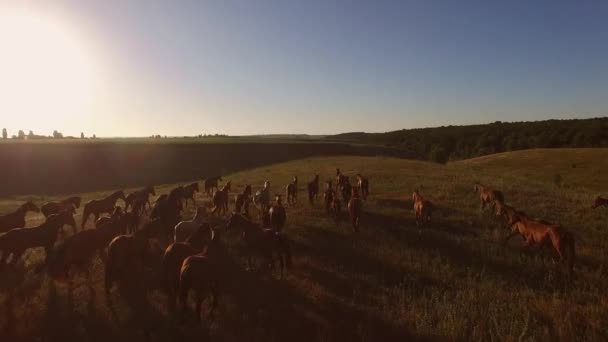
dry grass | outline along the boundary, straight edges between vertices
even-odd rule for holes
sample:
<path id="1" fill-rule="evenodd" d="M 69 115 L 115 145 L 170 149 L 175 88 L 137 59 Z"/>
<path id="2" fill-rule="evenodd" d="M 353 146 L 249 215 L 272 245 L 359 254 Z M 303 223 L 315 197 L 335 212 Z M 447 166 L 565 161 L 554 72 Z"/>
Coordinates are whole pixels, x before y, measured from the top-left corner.
<path id="1" fill-rule="evenodd" d="M 413 339 L 487 340 L 605 340 L 608 323 L 608 280 L 604 265 L 606 261 L 608 210 L 590 210 L 592 199 L 601 192 L 608 192 L 608 174 L 596 171 L 608 169 L 608 152 L 604 150 L 538 150 L 498 155 L 444 165 L 385 158 L 349 157 L 308 159 L 260 168 L 227 176 L 239 192 L 246 183 L 259 188 L 267 178 L 276 192 L 282 193 L 294 174 L 300 178 L 299 205 L 289 208 L 286 232 L 294 243 L 294 268 L 285 281 L 245 272 L 235 280 L 241 291 L 226 291 L 222 298 L 218 317 L 199 326 L 191 322 L 179 327 L 167 315 L 162 291 L 153 288 L 143 300 L 127 300 L 116 291 L 113 295 L 114 315 L 106 303 L 102 288 L 102 262 L 95 261 L 93 297 L 85 285 L 75 289 L 71 299 L 62 286 L 52 286 L 46 276 L 34 273 L 33 266 L 42 260 L 43 251 L 29 251 L 17 271 L 2 271 L 0 282 L 0 328 L 10 341 L 38 339 L 43 335 L 49 340 L 178 340 L 329 341 L 381 341 Z M 490 211 L 482 211 L 471 186 L 475 180 L 502 189 L 508 202 L 534 216 L 560 223 L 575 233 L 578 253 L 577 277 L 570 281 L 554 262 L 551 252 L 522 252 L 516 238 L 507 247 L 500 244 L 507 231 Z M 359 171 L 370 178 L 371 198 L 366 202 L 361 233 L 354 235 L 345 222 L 338 227 L 322 210 L 319 203 L 313 209 L 305 202 L 304 185 L 318 171 L 322 181 L 334 176 L 336 166 L 351 175 Z M 414 187 L 436 204 L 437 210 L 429 227 L 418 229 L 415 225 L 410 195 Z M 29 197 L 39 203 L 49 199 L 33 196 L 2 200 L 0 212 L 8 211 Z M 554 174 L 560 174 L 563 179 L 561 186 L 554 184 Z M 27 225 L 35 225 L 42 218 L 33 216 Z M 229 233 L 226 238 L 231 245 L 238 237 Z M 86 199 L 99 197 L 101 193 L 83 194 Z M 163 193 L 172 186 L 160 186 Z"/>

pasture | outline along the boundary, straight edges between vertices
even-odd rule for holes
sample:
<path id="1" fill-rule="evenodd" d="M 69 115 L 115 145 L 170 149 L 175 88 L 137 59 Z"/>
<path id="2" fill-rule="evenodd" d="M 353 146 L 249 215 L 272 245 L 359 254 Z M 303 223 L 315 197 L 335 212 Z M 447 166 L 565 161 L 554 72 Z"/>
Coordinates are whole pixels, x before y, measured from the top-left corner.
<path id="1" fill-rule="evenodd" d="M 103 263 L 96 257 L 92 273 L 93 291 L 88 290 L 83 277 L 77 273 L 73 293 L 68 294 L 65 286 L 53 284 L 44 273 L 35 273 L 35 266 L 43 260 L 44 250 L 29 250 L 15 270 L 5 269 L 0 272 L 0 341 L 52 340 L 149 341 L 185 340 L 262 341 L 314 341 L 497 340 L 606 340 L 608 336 L 608 209 L 590 209 L 596 195 L 608 194 L 608 149 L 523 150 L 441 165 L 386 157 L 314 157 L 223 175 L 224 181 L 231 180 L 230 209 L 234 208 L 234 196 L 250 183 L 256 191 L 268 179 L 273 193 L 285 194 L 285 187 L 295 175 L 300 179 L 297 205 L 287 205 L 287 222 L 284 232 L 292 242 L 293 266 L 286 279 L 246 270 L 234 246 L 240 237 L 229 230 L 223 237 L 244 271 L 221 291 L 219 311 L 211 321 L 205 315 L 200 326 L 191 320 L 179 325 L 167 312 L 166 297 L 153 273 L 155 258 L 145 280 L 150 291 L 129 298 L 115 289 L 112 293 L 113 306 L 107 304 L 103 288 Z M 577 258 L 574 278 L 570 279 L 556 263 L 552 250 L 522 250 L 522 239 L 514 238 L 505 246 L 502 242 L 509 232 L 491 209 L 481 210 L 479 198 L 472 190 L 476 180 L 502 190 L 507 203 L 533 216 L 562 225 L 575 234 Z M 358 171 L 370 179 L 370 195 L 365 203 L 359 233 L 353 233 L 346 218 L 338 225 L 325 213 L 321 200 L 311 207 L 306 200 L 306 183 L 319 173 L 322 193 L 324 181 L 334 178 L 336 167 L 352 178 Z M 411 194 L 416 189 L 436 206 L 430 225 L 416 227 Z M 0 213 L 10 212 L 27 199 L 39 204 L 57 197 L 30 195 L 0 199 Z M 83 202 L 109 194 L 112 190 L 82 194 Z M 44 221 L 40 214 L 28 214 L 28 227 Z M 157 195 L 168 192 L 175 184 L 157 185 Z M 197 203 L 208 203 L 211 199 L 202 192 L 196 196 Z M 183 216 L 190 220 L 194 208 L 190 204 Z M 223 219 L 213 219 L 212 225 L 220 224 Z M 81 208 L 75 219 L 80 222 Z"/>

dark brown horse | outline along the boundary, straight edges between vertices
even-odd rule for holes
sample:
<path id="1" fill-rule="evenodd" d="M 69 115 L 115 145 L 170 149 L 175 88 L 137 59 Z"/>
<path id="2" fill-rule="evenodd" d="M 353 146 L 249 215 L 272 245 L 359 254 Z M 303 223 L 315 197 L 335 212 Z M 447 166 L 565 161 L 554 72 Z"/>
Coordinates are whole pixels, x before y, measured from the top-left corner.
<path id="1" fill-rule="evenodd" d="M 220 215 L 221 214 L 225 214 L 228 208 L 228 204 L 229 192 L 231 189 L 231 181 L 228 181 L 222 188 L 222 189 L 215 192 L 213 196 L 213 201 L 214 207 L 212 213 Z"/>
<path id="2" fill-rule="evenodd" d="M 416 223 L 418 225 L 422 224 L 429 223 L 431 219 L 433 206 L 431 202 L 427 200 L 421 195 L 417 189 L 412 193 L 412 199 L 414 203 L 414 207 Z"/>
<path id="3" fill-rule="evenodd" d="M 72 207 L 79 208 L 81 203 L 81 197 L 73 196 L 58 202 L 49 202 L 43 205 L 40 209 L 44 216 L 47 217 L 53 214 L 57 214 L 63 211 L 67 211 L 72 210 Z"/>
<path id="4" fill-rule="evenodd" d="M 221 176 L 215 176 L 217 177 L 213 177 L 205 179 L 204 184 L 204 189 L 206 193 L 210 196 L 212 196 L 214 192 L 215 191 L 219 189 L 218 182 L 222 180 Z"/>
<path id="5" fill-rule="evenodd" d="M 121 199 L 125 200 L 125 196 L 123 191 L 119 190 L 106 197 L 102 199 L 92 200 L 88 202 L 84 205 L 84 210 L 82 220 L 81 228 L 84 229 L 87 221 L 90 215 L 93 214 L 94 216 L 94 222 L 98 220 L 99 216 L 104 213 L 113 213 L 117 200 Z"/>
<path id="6" fill-rule="evenodd" d="M 237 194 L 235 197 L 235 212 L 240 214 L 242 210 L 245 216 L 249 217 L 249 205 L 251 201 L 252 189 L 251 185 L 246 185 L 242 193 Z"/>
<path id="7" fill-rule="evenodd" d="M 190 199 L 192 201 L 194 206 L 196 207 L 195 193 L 199 192 L 199 186 L 198 182 L 196 182 L 189 185 L 185 186 L 184 185 L 183 195 L 182 193 L 184 200 L 185 198 L 186 208 Z"/>
<path id="8" fill-rule="evenodd" d="M 37 206 L 30 201 L 28 201 L 19 207 L 18 209 L 11 213 L 0 216 L 0 233 L 8 231 L 14 228 L 21 228 L 25 227 L 26 222 L 25 217 L 28 211 L 36 212 L 40 212 Z"/>
<path id="9" fill-rule="evenodd" d="M 474 191 L 479 194 L 482 210 L 488 205 L 494 205 L 498 201 L 504 203 L 504 196 L 502 192 L 480 184 L 475 182 L 474 187 Z"/>
<path id="10" fill-rule="evenodd" d="M 264 229 L 249 220 L 240 214 L 232 214 L 227 225 L 227 229 L 235 229 L 241 232 L 241 244 L 242 250 L 247 258 L 248 267 L 251 269 L 252 265 L 252 258 L 256 255 L 262 258 L 271 271 L 274 269 L 275 261 L 273 255 L 276 254 L 279 260 L 281 269 L 281 278 L 283 277 L 285 268 L 289 269 L 291 266 L 291 252 L 287 238 L 283 234 L 279 233 L 272 229 Z"/>
<path id="11" fill-rule="evenodd" d="M 297 183 L 298 185 L 298 180 L 297 176 L 294 176 L 292 182 L 286 186 L 286 190 L 287 202 L 288 204 L 293 205 L 297 203 L 297 196 L 298 188 Z"/>
<path id="12" fill-rule="evenodd" d="M 57 238 L 59 230 L 63 228 L 64 224 L 75 228 L 76 224 L 73 215 L 74 211 L 65 211 L 60 213 L 49 216 L 44 223 L 36 227 L 30 228 L 16 228 L 9 231 L 0 237 L 0 251 L 2 255 L 0 258 L 0 267 L 2 267 L 12 253 L 13 257 L 11 262 L 14 266 L 16 262 L 27 249 L 40 247 L 44 247 L 46 252 L 45 265 Z"/>
<path id="13" fill-rule="evenodd" d="M 336 186 L 339 188 L 341 188 L 345 183 L 348 179 L 348 176 L 344 175 L 339 168 L 336 168 Z"/>
<path id="14" fill-rule="evenodd" d="M 125 212 L 130 208 L 135 208 L 135 206 L 141 207 L 143 205 L 142 209 L 146 210 L 145 206 L 150 206 L 149 199 L 150 195 L 155 196 L 157 195 L 153 186 L 148 186 L 144 188 L 133 192 L 127 195 L 125 201 Z"/>
<path id="15" fill-rule="evenodd" d="M 351 186 L 349 179 L 348 180 L 348 177 L 343 180 L 341 185 L 340 186 L 341 194 L 343 199 L 345 203 L 349 203 L 353 193 L 354 188 L 355 189 L 359 190 L 357 189 L 359 188 Z"/>
<path id="16" fill-rule="evenodd" d="M 608 199 L 598 196 L 595 200 L 593 206 L 592 204 L 592 209 L 594 209 L 602 206 L 608 208 Z"/>
<path id="17" fill-rule="evenodd" d="M 286 211 L 282 203 L 281 196 L 276 194 L 276 199 L 275 204 L 272 205 L 269 210 L 269 216 L 270 226 L 277 232 L 281 232 L 286 222 Z"/>
<path id="18" fill-rule="evenodd" d="M 360 221 L 363 209 L 363 203 L 359 195 L 357 187 L 352 187 L 352 196 L 348 204 L 348 208 L 352 226 L 355 232 L 359 232 Z"/>
<path id="19" fill-rule="evenodd" d="M 314 206 L 314 201 L 318 198 L 319 190 L 319 176 L 320 175 L 316 174 L 313 180 L 307 184 L 309 203 Z"/>
<path id="20" fill-rule="evenodd" d="M 333 217 L 337 225 L 341 218 L 341 203 L 332 186 L 332 182 L 328 181 L 326 184 L 326 189 L 324 193 L 324 199 L 325 207 L 327 214 Z"/>
<path id="21" fill-rule="evenodd" d="M 181 187 L 178 187 L 170 192 L 169 195 L 161 195 L 157 200 L 150 216 L 162 229 L 162 237 L 169 241 L 173 239 L 175 225 L 182 221 L 181 213 L 183 206 L 182 201 L 183 195 L 182 197 Z"/>
<path id="22" fill-rule="evenodd" d="M 363 200 L 366 200 L 369 195 L 369 182 L 368 178 L 363 177 L 360 173 L 356 175 L 357 179 L 357 184 L 361 194 Z"/>

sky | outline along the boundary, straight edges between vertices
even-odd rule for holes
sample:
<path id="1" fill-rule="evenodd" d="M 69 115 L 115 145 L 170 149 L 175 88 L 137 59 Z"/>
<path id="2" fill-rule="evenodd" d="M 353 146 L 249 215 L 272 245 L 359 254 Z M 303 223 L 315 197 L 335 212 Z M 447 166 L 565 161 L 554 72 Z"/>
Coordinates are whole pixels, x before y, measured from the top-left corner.
<path id="1" fill-rule="evenodd" d="M 0 48 L 9 54 L 0 53 L 0 72 L 11 77 L 0 77 L 0 125 L 12 132 L 19 129 L 47 134 L 57 129 L 67 134 L 109 136 L 187 135 L 220 133 L 234 135 L 289 133 L 329 134 L 354 131 L 380 132 L 408 128 L 482 123 L 605 116 L 608 111 L 608 1 L 431 1 L 286 0 L 132 1 L 5 1 L 0 2 Z"/>

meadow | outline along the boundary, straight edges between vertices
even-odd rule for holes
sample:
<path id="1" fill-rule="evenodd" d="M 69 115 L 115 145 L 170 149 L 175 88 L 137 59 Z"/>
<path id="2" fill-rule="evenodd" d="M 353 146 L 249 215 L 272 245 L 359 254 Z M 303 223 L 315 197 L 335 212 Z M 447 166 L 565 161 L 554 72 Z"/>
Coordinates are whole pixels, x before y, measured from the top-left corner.
<path id="1" fill-rule="evenodd" d="M 226 285 L 220 300 L 219 314 L 212 320 L 203 319 L 201 326 L 190 320 L 180 326 L 167 312 L 164 295 L 151 271 L 148 292 L 142 300 L 130 300 L 116 290 L 112 293 L 113 307 L 108 305 L 103 290 L 103 263 L 98 259 L 94 260 L 93 292 L 89 291 L 81 274 L 75 277 L 76 288 L 69 295 L 65 286 L 53 284 L 46 275 L 33 270 L 43 260 L 44 250 L 29 250 L 15 270 L 3 270 L 0 274 L 0 341 L 58 340 L 127 341 L 207 340 L 240 341 L 391 341 L 417 340 L 534 341 L 538 340 L 605 341 L 608 337 L 608 273 L 605 267 L 608 260 L 608 209 L 590 209 L 595 196 L 608 194 L 608 149 L 549 149 L 504 153 L 445 164 L 380 157 L 341 156 L 307 158 L 224 175 L 234 185 L 231 197 L 249 183 L 257 190 L 268 179 L 274 192 L 281 193 L 294 175 L 300 177 L 298 205 L 287 207 L 288 222 L 284 232 L 292 242 L 294 265 L 285 279 L 245 270 L 231 285 Z M 472 184 L 477 181 L 504 191 L 506 202 L 534 217 L 563 225 L 575 234 L 577 257 L 574 278 L 569 278 L 556 262 L 552 251 L 522 250 L 520 238 L 503 245 L 508 230 L 491 210 L 482 210 Z M 359 172 L 369 178 L 371 195 L 365 203 L 360 233 L 354 234 L 346 221 L 337 226 L 318 203 L 311 207 L 306 200 L 305 185 L 317 172 L 323 181 L 334 178 L 336 167 L 349 176 Z M 424 227 L 416 227 L 410 194 L 416 188 L 437 207 L 431 223 Z M 1 198 L 0 213 L 11 211 L 26 199 L 41 204 L 57 196 L 31 195 Z M 233 231 L 222 236 L 232 250 L 239 238 Z M 109 190 L 82 194 L 84 201 L 110 194 Z M 28 227 L 42 222 L 42 215 L 29 214 Z M 175 184 L 158 185 L 157 194 L 168 192 Z M 197 203 L 209 203 L 206 194 L 197 194 Z M 183 217 L 192 217 L 190 205 Z M 223 219 L 214 219 L 212 224 L 220 224 Z M 243 264 L 235 251 L 234 259 Z"/>

